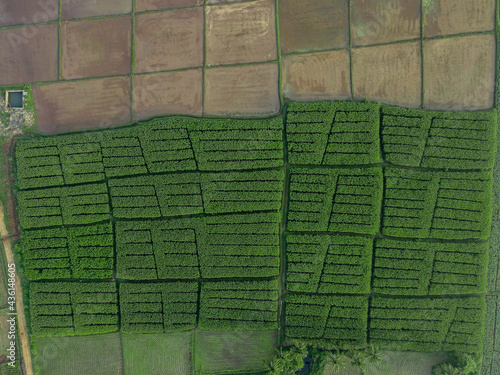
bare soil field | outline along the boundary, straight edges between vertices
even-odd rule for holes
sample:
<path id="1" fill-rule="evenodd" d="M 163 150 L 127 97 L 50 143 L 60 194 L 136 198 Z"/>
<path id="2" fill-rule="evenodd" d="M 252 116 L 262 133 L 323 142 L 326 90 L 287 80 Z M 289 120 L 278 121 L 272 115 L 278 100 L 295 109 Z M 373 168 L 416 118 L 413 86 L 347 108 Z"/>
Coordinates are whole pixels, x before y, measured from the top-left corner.
<path id="1" fill-rule="evenodd" d="M 34 86 L 33 91 L 38 121 L 38 130 L 47 133 L 55 133 L 105 127 L 127 123 L 131 121 L 130 106 L 130 79 L 125 77 L 114 77 L 100 79 L 54 83 Z"/>
<path id="2" fill-rule="evenodd" d="M 421 65 L 420 46 L 419 42 L 406 43 L 356 48 L 352 50 L 352 60 L 353 94 L 354 98 L 361 99 L 367 98 L 371 100 L 383 102 L 389 104 L 396 104 L 412 108 L 421 106 Z"/>
<path id="3" fill-rule="evenodd" d="M 278 83 L 279 69 L 277 64 L 266 63 L 266 64 L 213 68 L 205 70 L 205 114 L 210 115 L 222 115 L 233 114 L 238 116 L 267 115 L 273 114 L 278 112 L 280 107 L 280 102 L 278 88 Z"/>
<path id="4" fill-rule="evenodd" d="M 201 7 L 137 15 L 135 23 L 135 72 L 150 72 L 203 66 L 203 31 L 204 17 L 203 10 Z"/>
<path id="5" fill-rule="evenodd" d="M 44 1 L 36 0 L 25 0 L 23 1 L 4 1 L 0 2 L 0 27 L 47 22 L 57 20 L 59 16 L 58 12 L 59 4 L 58 0 L 48 0 Z"/>
<path id="6" fill-rule="evenodd" d="M 133 77 L 133 98 L 134 120 L 143 119 L 164 114 L 181 114 L 202 115 L 202 69 L 189 70 L 138 75 Z"/>
<path id="7" fill-rule="evenodd" d="M 132 12 L 132 0 L 98 0 L 100 1 L 92 0 L 61 0 L 62 19 L 67 20 L 79 18 L 83 18 L 100 16 L 124 14 Z"/>
<path id="8" fill-rule="evenodd" d="M 495 23 L 495 0 L 429 0 L 424 3 L 424 36 L 427 37 L 450 34 L 455 34 L 467 32 L 473 32 L 493 30 Z"/>
<path id="9" fill-rule="evenodd" d="M 420 2 L 413 0 L 388 0 L 384 1 L 370 0 L 351 0 L 351 34 L 353 45 L 366 45 L 411 39 L 415 39 L 420 37 Z"/>
<path id="10" fill-rule="evenodd" d="M 135 11 L 138 12 L 155 10 L 170 9 L 177 8 L 190 7 L 199 5 L 203 5 L 203 0 L 135 0 Z"/>
<path id="11" fill-rule="evenodd" d="M 257 1 L 211 6 L 207 7 L 206 16 L 206 65 L 216 65 L 268 61 L 277 59 L 275 0 L 259 0 Z"/>
<path id="12" fill-rule="evenodd" d="M 495 65 L 495 37 L 491 34 L 462 37 L 439 39 L 424 41 L 424 95 L 425 107 L 429 109 L 464 110 L 472 110 L 492 108 L 494 100 Z"/>
<path id="13" fill-rule="evenodd" d="M 315 0 L 311 1 L 297 0 L 279 0 L 279 9 L 281 49 L 285 53 L 300 51 L 310 51 L 337 48 L 343 48 L 347 47 L 349 43 L 348 0 Z"/>
<path id="14" fill-rule="evenodd" d="M 26 26 L 13 29 L 0 30 L 0 85 L 58 80 L 58 24 L 50 24 L 48 25 Z"/>
<path id="15" fill-rule="evenodd" d="M 351 97 L 350 82 L 350 73 L 349 54 L 347 50 L 339 50 L 335 51 L 321 52 L 316 53 L 284 56 L 283 61 L 283 74 L 282 89 L 284 96 L 293 100 L 316 100 L 339 99 L 348 99 Z"/>
<path id="16" fill-rule="evenodd" d="M 130 16 L 108 18 L 67 22 L 62 24 L 61 36 L 62 42 L 62 75 L 64 79 L 69 79 L 131 74 L 131 40 L 132 20 Z"/>

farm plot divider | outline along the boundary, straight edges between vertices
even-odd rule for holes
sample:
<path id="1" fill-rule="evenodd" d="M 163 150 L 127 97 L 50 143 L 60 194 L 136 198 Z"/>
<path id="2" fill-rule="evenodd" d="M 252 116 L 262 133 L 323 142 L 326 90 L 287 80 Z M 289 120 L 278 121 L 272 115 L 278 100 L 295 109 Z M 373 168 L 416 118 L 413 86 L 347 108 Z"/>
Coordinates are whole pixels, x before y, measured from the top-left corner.
<path id="1" fill-rule="evenodd" d="M 30 287 L 32 331 L 38 335 L 72 335 L 116 331 L 144 333 L 189 330 L 268 330 L 283 325 L 286 342 L 296 338 L 313 345 L 332 348 L 364 347 L 371 342 L 383 347 L 410 350 L 459 350 L 477 353 L 482 345 L 484 302 L 491 217 L 492 168 L 496 149 L 497 111 L 447 113 L 397 108 L 366 102 L 288 103 L 284 116 L 266 120 L 225 120 L 174 118 L 155 120 L 130 128 L 61 136 L 18 139 L 15 156 L 17 200 L 22 236 L 17 246 Z M 279 273 L 284 272 L 284 293 L 279 293 Z M 101 298 L 97 285 L 106 285 L 108 292 Z M 287 262 L 280 270 L 280 249 Z M 85 304 L 84 295 L 96 305 Z M 66 281 L 84 279 L 85 283 Z"/>

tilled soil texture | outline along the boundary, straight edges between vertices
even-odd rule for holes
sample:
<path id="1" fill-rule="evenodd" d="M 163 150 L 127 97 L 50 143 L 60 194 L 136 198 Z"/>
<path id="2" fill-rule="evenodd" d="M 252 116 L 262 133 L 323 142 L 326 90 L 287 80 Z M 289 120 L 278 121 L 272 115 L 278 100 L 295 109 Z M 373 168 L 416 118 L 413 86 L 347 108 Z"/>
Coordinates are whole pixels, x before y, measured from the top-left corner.
<path id="1" fill-rule="evenodd" d="M 349 54 L 347 50 L 340 50 L 324 52 L 284 56 L 283 61 L 283 74 L 282 89 L 284 96 L 293 100 L 315 100 L 338 99 L 347 99 L 351 97 L 350 80 Z"/>
<path id="2" fill-rule="evenodd" d="M 142 119 L 165 114 L 181 114 L 202 115 L 202 69 L 195 69 L 182 71 L 157 73 L 139 75 L 133 76 L 134 98 L 133 102 L 134 114 L 134 120 Z"/>
<path id="3" fill-rule="evenodd" d="M 100 1 L 92 0 L 60 0 L 61 4 L 61 14 L 63 20 L 101 16 L 124 14 L 132 12 L 132 0 L 98 0 Z"/>
<path id="4" fill-rule="evenodd" d="M 26 0 L 22 1 L 4 1 L 0 2 L 0 27 L 28 24 L 33 24 L 53 21 L 58 19 L 59 15 L 59 4 L 58 0 L 47 0 L 43 1 L 37 0 Z"/>
<path id="5" fill-rule="evenodd" d="M 428 37 L 451 34 L 457 34 L 467 32 L 476 32 L 493 30 L 495 26 L 495 0 L 430 0 L 424 2 L 423 12 L 424 14 L 424 37 Z"/>
<path id="6" fill-rule="evenodd" d="M 431 109 L 462 110 L 460 109 L 471 110 L 492 108 L 494 101 L 495 61 L 495 38 L 493 34 L 487 34 L 453 38 L 437 39 L 424 41 L 424 102 L 426 108 Z"/>
<path id="7" fill-rule="evenodd" d="M 268 115 L 277 113 L 280 108 L 280 102 L 278 88 L 278 82 L 279 70 L 277 64 L 267 64 L 212 68 L 205 70 L 205 114 L 210 115 L 232 115 L 241 116 Z"/>
<path id="8" fill-rule="evenodd" d="M 349 23 L 348 0 L 315 0 L 311 1 L 297 0 L 279 0 L 279 9 L 281 49 L 285 53 L 300 51 L 307 51 L 322 50 L 336 48 L 346 48 L 349 44 Z"/>
<path id="9" fill-rule="evenodd" d="M 39 131 L 47 133 L 56 133 L 106 127 L 114 125 L 126 124 L 131 121 L 130 106 L 130 79 L 125 77 L 113 77 L 100 79 L 54 83 L 34 86 L 33 91 L 36 107 Z"/>
<path id="10" fill-rule="evenodd" d="M 361 99 L 367 98 L 376 101 L 380 101 L 384 103 L 401 105 L 406 107 L 415 108 L 421 106 L 421 67 L 420 46 L 419 42 L 406 43 L 356 48 L 352 50 L 352 64 L 353 92 L 354 98 Z"/>
<path id="11" fill-rule="evenodd" d="M 64 79 L 71 79 L 130 74 L 131 68 L 131 40 L 132 20 L 130 16 L 117 17 L 89 20 L 74 21 L 63 23 L 61 32 L 62 44 L 62 75 Z"/>
<path id="12" fill-rule="evenodd" d="M 135 22 L 135 72 L 150 72 L 203 66 L 203 29 L 204 19 L 203 8 L 193 8 L 137 15 Z"/>
<path id="13" fill-rule="evenodd" d="M 138 12 L 167 9 L 179 8 L 196 6 L 203 5 L 203 0 L 135 0 L 135 11 Z"/>
<path id="14" fill-rule="evenodd" d="M 391 42 L 400 40 L 417 39 L 420 37 L 420 19 L 421 9 L 419 1 L 411 0 L 388 0 L 384 1 L 374 0 L 351 0 L 351 33 L 353 45 L 366 45 Z"/>
<path id="15" fill-rule="evenodd" d="M 45 25 L 29 26 L 11 29 L 0 30 L 0 86 L 3 85 L 36 82 L 51 81 L 57 80 L 58 76 L 58 25 L 54 24 Z"/>
<path id="16" fill-rule="evenodd" d="M 275 10 L 276 6 L 274 0 L 260 0 L 249 2 L 211 6 L 207 7 L 206 20 L 206 65 L 216 65 L 267 61 L 276 60 L 277 56 L 276 33 L 276 17 Z"/>

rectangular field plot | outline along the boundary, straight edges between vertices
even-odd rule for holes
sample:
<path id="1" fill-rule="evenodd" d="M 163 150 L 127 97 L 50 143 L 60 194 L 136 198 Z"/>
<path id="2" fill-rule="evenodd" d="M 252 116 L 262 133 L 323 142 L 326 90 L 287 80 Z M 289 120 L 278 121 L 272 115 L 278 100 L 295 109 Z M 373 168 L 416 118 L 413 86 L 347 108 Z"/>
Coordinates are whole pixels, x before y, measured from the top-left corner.
<path id="1" fill-rule="evenodd" d="M 478 294 L 486 292 L 486 277 L 488 257 L 488 243 L 442 243 L 407 241 L 398 241 L 386 239 L 378 239 L 375 243 L 373 278 L 373 292 L 383 294 L 406 295 L 427 295 Z"/>
<path id="2" fill-rule="evenodd" d="M 390 163 L 408 166 L 431 168 L 466 169 L 488 169 L 493 167 L 496 148 L 497 115 L 495 111 L 450 113 L 446 112 L 435 112 L 388 107 L 384 106 L 382 110 L 382 141 L 384 157 Z"/>
<path id="3" fill-rule="evenodd" d="M 79 227 L 42 229 L 22 232 L 18 249 L 22 252 L 24 263 L 24 274 L 29 280 L 78 278 L 87 279 L 103 279 L 112 277 L 114 265 L 114 242 L 112 225 L 108 223 Z"/>
<path id="4" fill-rule="evenodd" d="M 109 184 L 114 217 L 121 218 L 142 218 L 171 217 L 205 213 L 215 214 L 220 213 L 262 211 L 269 210 L 278 211 L 281 207 L 284 171 L 269 171 L 217 173 L 201 174 L 197 172 L 179 175 L 145 176 L 111 180 Z"/>
<path id="5" fill-rule="evenodd" d="M 399 237 L 455 239 L 485 239 L 489 237 L 491 224 L 492 176 L 490 172 L 435 172 L 406 170 L 402 169 L 389 168 L 384 171 L 385 183 L 385 194 L 382 223 L 382 231 L 385 235 Z"/>
<path id="6" fill-rule="evenodd" d="M 197 316 L 198 286 L 198 282 L 173 282 L 171 283 L 142 283 L 132 284 L 122 283 L 120 286 L 120 301 L 121 331 L 129 333 L 156 333 L 182 331 L 190 330 L 195 327 Z"/>
<path id="7" fill-rule="evenodd" d="M 115 283 L 105 282 L 86 283 L 50 282 L 31 283 L 29 288 L 30 300 L 31 329 L 33 334 L 37 336 L 68 336 L 93 334 L 113 332 L 118 330 L 118 295 Z"/>
<path id="8" fill-rule="evenodd" d="M 274 353 L 274 346 L 276 342 L 276 331 L 260 331 L 226 332 L 222 331 L 209 332 L 197 331 L 195 343 L 195 360 L 196 368 L 201 369 L 210 374 L 217 373 L 228 374 L 261 372 L 266 369 L 266 364 L 265 360 L 272 357 Z"/>
<path id="9" fill-rule="evenodd" d="M 497 374 L 500 370 L 500 325 L 498 321 L 500 318 L 500 300 L 498 296 L 486 296 L 486 308 L 485 331 L 484 349 L 482 367 L 483 365 L 483 370 L 482 374 L 489 375 Z"/>
<path id="10" fill-rule="evenodd" d="M 483 339 L 485 304 L 484 298 L 478 297 L 456 298 L 399 298 L 373 297 L 370 306 L 370 322 L 369 339 L 371 343 L 389 349 L 419 351 L 459 351 L 470 353 L 482 351 Z"/>
<path id="11" fill-rule="evenodd" d="M 290 231 L 330 231 L 366 234 L 375 234 L 379 228 L 383 181 L 381 168 L 351 169 L 317 169 L 293 168 L 291 172 L 287 228 Z"/>
<path id="12" fill-rule="evenodd" d="M 291 164 L 316 165 L 350 165 L 373 164 L 380 162 L 379 119 L 379 105 L 372 103 L 350 102 L 316 102 L 306 103 L 294 102 L 287 105 L 287 130 L 288 160 Z"/>
<path id="13" fill-rule="evenodd" d="M 364 296 L 346 296 L 302 295 L 286 294 L 286 339 L 289 344 L 293 338 L 316 346 L 331 348 L 359 348 L 366 347 L 368 307 L 368 298 Z"/>
<path id="14" fill-rule="evenodd" d="M 262 277 L 277 276 L 279 272 L 279 228 L 280 218 L 278 213 L 261 213 L 255 214 L 215 216 L 200 218 L 137 222 L 133 221 L 116 223 L 117 237 L 117 274 L 119 278 L 130 279 L 183 279 L 233 277 Z"/>
<path id="15" fill-rule="evenodd" d="M 355 293 L 364 294 L 370 292 L 370 286 L 373 240 L 369 238 L 344 236 L 312 235 L 287 234 L 286 239 L 287 273 L 286 281 L 287 289 L 294 292 L 323 293 Z"/>
<path id="16" fill-rule="evenodd" d="M 121 334 L 121 340 L 122 342 L 124 375 L 135 375 L 139 374 L 156 375 L 174 374 L 179 375 L 192 375 L 191 352 L 192 332 L 175 332 L 177 333 L 159 334 Z"/>
<path id="17" fill-rule="evenodd" d="M 59 187 L 39 190 L 21 191 L 17 193 L 18 208 L 20 220 L 20 224 L 23 229 L 40 228 L 54 226 L 69 225 L 90 224 L 110 219 L 110 211 L 108 191 L 106 184 L 95 184 Z"/>
<path id="18" fill-rule="evenodd" d="M 39 373 L 44 375 L 81 374 L 104 375 L 117 375 L 122 374 L 123 367 L 120 340 L 120 336 L 117 332 L 112 334 L 88 336 L 66 337 L 55 337 L 51 338 L 39 337 L 33 339 L 37 349 L 34 360 L 39 369 Z"/>
<path id="19" fill-rule="evenodd" d="M 272 330 L 277 328 L 278 292 L 278 280 L 271 281 L 229 281 L 203 282 L 201 286 L 200 307 L 198 328 L 207 331 L 219 331 L 223 330 L 234 331 Z"/>

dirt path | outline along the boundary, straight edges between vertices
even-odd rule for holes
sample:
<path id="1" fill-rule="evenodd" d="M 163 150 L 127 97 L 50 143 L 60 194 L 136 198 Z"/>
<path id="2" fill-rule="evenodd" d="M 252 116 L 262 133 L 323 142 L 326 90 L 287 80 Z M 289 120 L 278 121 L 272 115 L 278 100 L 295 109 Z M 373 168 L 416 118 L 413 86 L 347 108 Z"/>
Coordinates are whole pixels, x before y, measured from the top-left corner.
<path id="1" fill-rule="evenodd" d="M 24 313 L 24 306 L 22 296 L 23 295 L 19 279 L 16 273 L 15 289 L 16 297 L 17 323 L 18 323 L 19 339 L 20 339 L 23 361 L 23 365 L 24 369 L 23 374 L 28 375 L 34 375 L 33 371 L 31 358 L 30 347 L 25 316 Z M 0 233 L 1 237 L 5 237 L 3 243 L 6 255 L 7 263 L 12 264 L 14 261 L 11 245 L 11 240 L 4 221 L 4 215 L 3 206 L 0 201 Z M 19 354 L 17 356 L 19 359 Z"/>

